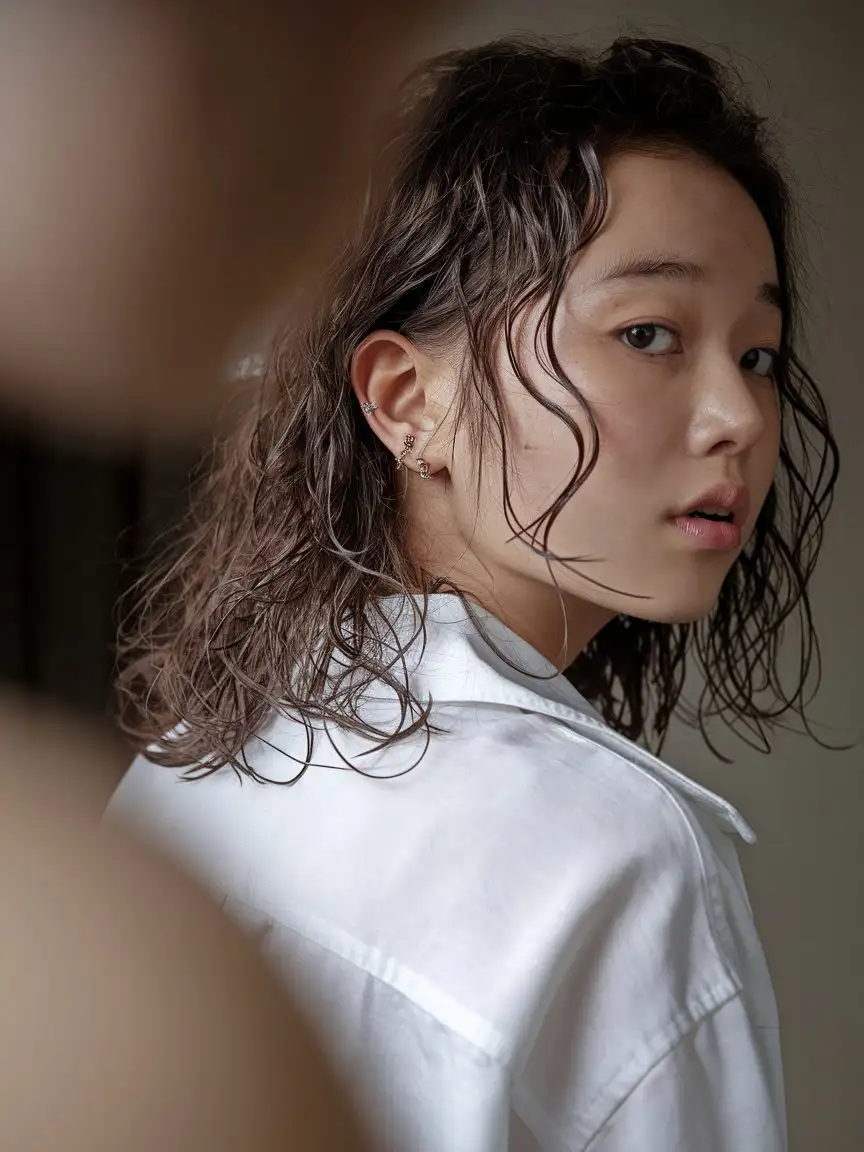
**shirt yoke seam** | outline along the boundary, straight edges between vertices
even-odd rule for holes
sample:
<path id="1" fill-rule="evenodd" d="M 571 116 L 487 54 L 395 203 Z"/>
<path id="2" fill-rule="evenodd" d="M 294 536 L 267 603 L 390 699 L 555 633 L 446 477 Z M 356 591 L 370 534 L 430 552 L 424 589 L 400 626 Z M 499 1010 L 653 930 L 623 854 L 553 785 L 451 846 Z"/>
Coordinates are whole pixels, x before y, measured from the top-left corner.
<path id="1" fill-rule="evenodd" d="M 222 905 L 241 905 L 267 922 L 264 930 L 253 934 L 265 948 L 272 929 L 282 930 L 310 943 L 350 965 L 406 1001 L 424 1015 L 448 1032 L 458 1036 L 484 1057 L 500 1067 L 507 1067 L 513 1055 L 512 1048 L 495 1026 L 433 983 L 391 957 L 381 954 L 386 964 L 393 970 L 393 976 L 387 976 L 348 951 L 322 938 L 324 933 L 315 932 L 313 928 L 288 923 L 249 901 L 222 891 Z M 475 1029 L 459 1028 L 454 1021 L 447 1019 L 449 1012 L 443 1014 L 399 982 L 399 977 L 406 978 L 406 983 L 418 982 L 425 985 L 455 1012 L 473 1018 Z M 377 951 L 356 938 L 349 937 L 357 950 L 368 954 Z M 485 1045 L 473 1032 L 485 1031 L 494 1043 Z"/>

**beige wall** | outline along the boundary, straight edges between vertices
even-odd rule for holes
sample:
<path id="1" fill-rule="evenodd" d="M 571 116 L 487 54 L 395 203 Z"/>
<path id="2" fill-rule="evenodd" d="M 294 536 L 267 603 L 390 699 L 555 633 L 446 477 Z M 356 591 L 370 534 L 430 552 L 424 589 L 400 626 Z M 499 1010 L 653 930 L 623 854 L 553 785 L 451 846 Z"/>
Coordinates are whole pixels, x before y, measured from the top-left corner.
<path id="1" fill-rule="evenodd" d="M 846 462 L 815 588 L 816 619 L 822 636 L 825 669 L 813 712 L 829 738 L 842 741 L 861 730 L 864 620 L 862 605 L 864 450 L 854 450 L 853 439 L 864 427 L 863 326 L 860 285 L 864 252 L 864 96 L 854 71 L 864 25 L 862 0 L 630 0 L 615 7 L 591 0 L 487 0 L 431 47 L 465 45 L 519 29 L 549 34 L 585 34 L 590 41 L 604 41 L 628 26 L 711 47 L 727 45 L 740 60 L 762 108 L 780 119 L 781 135 L 797 181 L 813 274 L 809 329 L 810 365 L 828 397 Z M 848 752 L 826 752 L 805 738 L 785 735 L 767 758 L 728 738 L 723 747 L 736 761 L 730 768 L 716 762 L 694 734 L 678 728 L 667 748 L 667 758 L 736 802 L 759 832 L 760 844 L 741 853 L 774 977 L 783 1018 L 792 1152 L 858 1152 L 864 1145 L 864 996 L 864 933 L 859 840 L 864 829 L 864 743 Z"/>

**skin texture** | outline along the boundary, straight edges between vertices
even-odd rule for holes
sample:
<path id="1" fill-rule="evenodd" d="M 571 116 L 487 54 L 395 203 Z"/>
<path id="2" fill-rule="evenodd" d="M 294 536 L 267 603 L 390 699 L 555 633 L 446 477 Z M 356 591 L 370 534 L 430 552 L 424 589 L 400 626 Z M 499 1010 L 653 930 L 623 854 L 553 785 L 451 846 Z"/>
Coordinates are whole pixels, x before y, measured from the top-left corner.
<path id="1" fill-rule="evenodd" d="M 415 36 L 447 4 L 376 0 L 364 6 L 338 0 L 309 5 L 252 0 L 186 0 L 175 5 L 138 0 L 36 0 L 0 8 L 0 404 L 18 413 L 106 440 L 188 436 L 204 428 L 222 404 L 231 366 L 251 349 L 274 313 L 284 316 L 291 288 L 313 288 L 362 193 L 382 106 L 417 51 Z"/>
<path id="2" fill-rule="evenodd" d="M 457 354 L 434 358 L 399 335 L 380 331 L 367 338 L 354 357 L 353 382 L 359 398 L 379 404 L 369 421 L 396 455 L 407 432 L 416 436 L 405 485 L 410 547 L 429 572 L 447 575 L 563 669 L 614 614 L 622 613 L 663 622 L 692 621 L 709 612 L 739 551 L 711 551 L 695 546 L 668 518 L 719 482 L 745 485 L 750 493 L 741 546 L 748 539 L 777 467 L 780 434 L 779 407 L 769 368 L 781 338 L 782 317 L 762 288 L 778 278 L 770 235 L 754 203 L 732 177 L 694 156 L 631 153 L 618 154 L 606 164 L 610 211 L 599 234 L 575 261 L 556 321 L 555 344 L 561 363 L 595 415 L 601 452 L 595 469 L 555 522 L 549 549 L 558 556 L 591 560 L 550 566 L 513 538 L 502 508 L 500 470 L 488 467 L 478 494 L 477 467 L 468 436 L 452 419 Z M 499 382 L 508 412 L 511 499 L 519 522 L 526 526 L 548 507 L 576 466 L 576 446 L 569 430 L 528 395 L 513 374 L 501 349 Z M 543 369 L 533 351 L 537 310 L 519 331 L 522 362 L 540 391 L 568 408 L 588 439 L 591 431 L 577 403 Z M 696 265 L 702 273 L 602 278 L 621 261 L 635 255 Z M 435 480 L 425 483 L 418 477 L 417 457 L 427 460 Z M 634 348 L 632 326 L 654 325 L 646 347 L 644 328 Z"/>

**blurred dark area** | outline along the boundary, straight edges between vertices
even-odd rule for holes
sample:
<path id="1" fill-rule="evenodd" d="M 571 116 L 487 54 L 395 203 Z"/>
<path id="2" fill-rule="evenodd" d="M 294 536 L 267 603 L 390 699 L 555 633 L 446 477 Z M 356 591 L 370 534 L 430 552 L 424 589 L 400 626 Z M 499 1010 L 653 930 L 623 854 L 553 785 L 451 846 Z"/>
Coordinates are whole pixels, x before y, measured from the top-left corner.
<path id="1" fill-rule="evenodd" d="M 141 574 L 146 552 L 186 505 L 188 476 L 198 453 L 180 450 L 154 456 L 143 453 L 126 456 L 101 454 L 77 441 L 0 422 L 0 512 L 8 536 L 0 572 L 0 679 L 8 685 L 41 692 L 56 701 L 96 717 L 108 715 L 112 708 L 117 602 Z"/>

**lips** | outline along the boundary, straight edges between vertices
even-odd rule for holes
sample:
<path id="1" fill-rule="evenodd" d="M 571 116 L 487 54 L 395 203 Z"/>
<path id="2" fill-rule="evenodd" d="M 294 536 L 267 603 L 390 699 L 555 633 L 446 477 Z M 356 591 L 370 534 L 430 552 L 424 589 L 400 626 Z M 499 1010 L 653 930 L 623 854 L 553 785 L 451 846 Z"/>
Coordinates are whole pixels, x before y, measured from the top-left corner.
<path id="1" fill-rule="evenodd" d="M 692 544 L 707 550 L 734 551 L 740 547 L 742 540 L 741 528 L 736 524 L 728 520 L 712 520 L 696 516 L 680 516 L 673 519 L 672 523 Z"/>
<path id="2" fill-rule="evenodd" d="M 671 523 L 695 546 L 711 550 L 729 551 L 740 548 L 742 540 L 742 527 L 746 521 L 749 508 L 749 496 L 746 487 L 732 483 L 723 483 L 708 490 L 670 516 Z"/>
<path id="3" fill-rule="evenodd" d="M 725 481 L 705 491 L 689 503 L 673 513 L 673 519 L 683 516 L 712 521 L 722 521 L 734 523 L 740 527 L 746 521 L 749 508 L 749 495 L 745 486 Z"/>
<path id="4" fill-rule="evenodd" d="M 715 521 L 731 522 L 734 518 L 734 513 L 730 511 L 723 511 L 719 509 L 702 509 L 688 513 L 691 518 L 702 518 Z"/>

